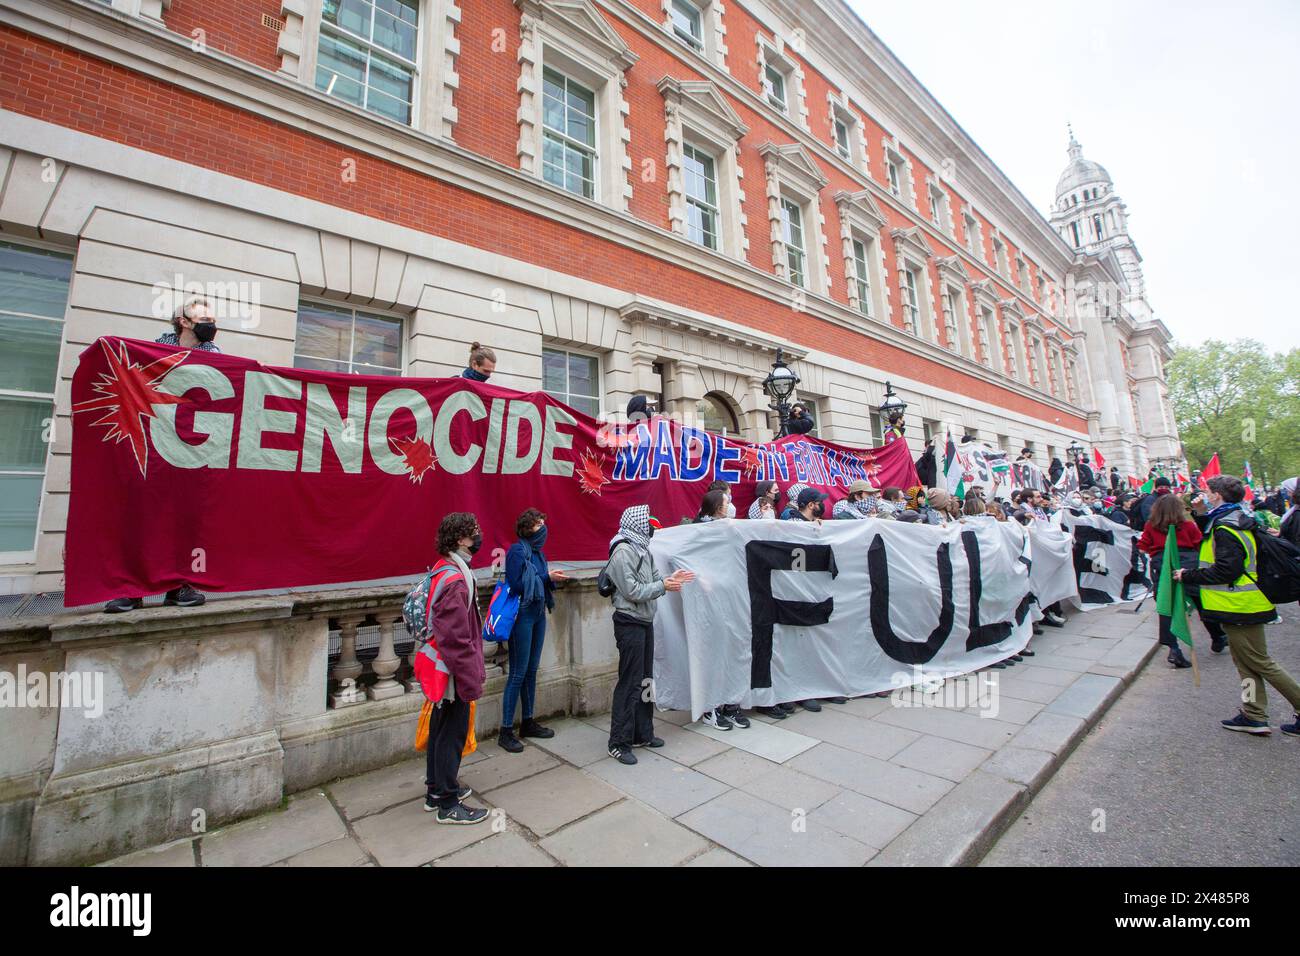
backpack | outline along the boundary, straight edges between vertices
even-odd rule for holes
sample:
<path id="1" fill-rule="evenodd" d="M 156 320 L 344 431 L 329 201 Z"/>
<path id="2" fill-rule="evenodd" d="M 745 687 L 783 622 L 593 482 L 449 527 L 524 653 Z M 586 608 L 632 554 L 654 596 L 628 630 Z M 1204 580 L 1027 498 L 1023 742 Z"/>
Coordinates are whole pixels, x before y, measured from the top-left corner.
<path id="1" fill-rule="evenodd" d="M 1300 601 L 1300 549 L 1288 540 L 1265 533 L 1256 534 L 1258 579 L 1256 583 L 1266 598 L 1275 605 Z"/>
<path id="2" fill-rule="evenodd" d="M 455 564 L 439 562 L 408 593 L 404 601 L 402 612 L 403 620 L 408 633 L 419 642 L 426 641 L 430 624 L 431 608 L 445 582 L 450 576 L 449 572 L 459 572 Z"/>
<path id="3" fill-rule="evenodd" d="M 596 582 L 598 594 L 612 601 L 617 589 L 615 584 L 609 576 L 609 561 L 599 573 Z M 626 542 L 620 541 L 611 546 L 609 553 L 610 560 L 617 546 Z M 643 561 L 643 556 L 638 557 Z M 640 567 L 640 559 L 637 566 Z"/>

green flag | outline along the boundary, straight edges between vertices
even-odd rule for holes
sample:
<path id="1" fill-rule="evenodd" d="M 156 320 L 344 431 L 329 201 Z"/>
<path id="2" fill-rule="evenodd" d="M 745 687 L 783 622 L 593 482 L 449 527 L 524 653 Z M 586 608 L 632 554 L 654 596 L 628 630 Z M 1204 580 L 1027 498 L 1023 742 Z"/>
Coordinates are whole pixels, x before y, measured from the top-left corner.
<path id="1" fill-rule="evenodd" d="M 1148 494 L 1153 491 L 1155 479 L 1151 477 L 1142 485 L 1137 489 L 1144 494 Z"/>
<path id="2" fill-rule="evenodd" d="M 1170 617 L 1170 629 L 1174 636 L 1191 648 L 1192 644 L 1191 633 L 1187 623 L 1185 590 L 1182 582 L 1173 580 L 1173 571 L 1180 566 L 1176 537 L 1176 526 L 1171 524 L 1168 529 L 1160 577 L 1157 589 L 1156 609 L 1159 615 Z"/>

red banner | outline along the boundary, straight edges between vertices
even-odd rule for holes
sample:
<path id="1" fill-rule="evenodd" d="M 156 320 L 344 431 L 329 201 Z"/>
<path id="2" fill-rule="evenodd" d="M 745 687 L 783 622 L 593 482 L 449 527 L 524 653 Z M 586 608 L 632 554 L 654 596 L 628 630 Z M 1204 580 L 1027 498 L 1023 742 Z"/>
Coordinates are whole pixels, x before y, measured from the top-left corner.
<path id="1" fill-rule="evenodd" d="M 515 540 L 515 518 L 529 506 L 548 513 L 550 532 L 546 550 L 552 561 L 603 560 L 624 508 L 646 503 L 665 526 L 694 515 L 711 480 L 731 481 L 737 512 L 744 516 L 759 479 L 804 483 L 841 499 L 854 479 L 904 487 L 919 483 L 905 441 L 869 451 L 796 436 L 758 445 L 659 418 L 631 427 L 600 423 L 541 392 L 525 393 L 459 378 L 392 378 L 269 367 L 244 358 L 108 337 L 84 350 L 74 376 L 71 487 L 65 559 L 67 605 L 154 594 L 188 583 L 204 591 L 242 591 L 372 580 L 418 574 L 436 560 L 436 527 L 447 512 L 475 512 L 485 537 L 474 564 L 487 565 Z"/>

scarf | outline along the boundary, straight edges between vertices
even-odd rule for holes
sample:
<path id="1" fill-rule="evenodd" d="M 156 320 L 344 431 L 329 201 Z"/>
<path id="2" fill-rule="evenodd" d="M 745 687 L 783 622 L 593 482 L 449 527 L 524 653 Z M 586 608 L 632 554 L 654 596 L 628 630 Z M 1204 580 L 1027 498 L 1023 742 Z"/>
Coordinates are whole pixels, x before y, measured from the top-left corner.
<path id="1" fill-rule="evenodd" d="M 1240 503 L 1233 503 L 1225 502 L 1208 512 L 1206 516 L 1206 525 L 1207 529 L 1211 528 L 1218 520 L 1234 511 L 1242 510 Z"/>
<path id="2" fill-rule="evenodd" d="M 468 598 L 467 608 L 476 608 L 476 589 L 475 580 L 466 560 L 459 551 L 455 551 L 447 556 L 458 568 L 465 580 L 467 586 Z"/>
<path id="3" fill-rule="evenodd" d="M 521 606 L 527 606 L 546 601 L 546 582 L 549 576 L 547 563 L 542 551 L 525 538 L 519 538 L 527 557 L 521 576 L 522 591 L 520 595 Z"/>
<path id="4" fill-rule="evenodd" d="M 620 530 L 610 541 L 610 550 L 621 541 L 629 543 L 635 550 L 642 552 L 648 552 L 648 546 L 650 535 L 650 513 L 647 505 L 638 505 L 627 508 L 623 513 L 620 520 Z"/>

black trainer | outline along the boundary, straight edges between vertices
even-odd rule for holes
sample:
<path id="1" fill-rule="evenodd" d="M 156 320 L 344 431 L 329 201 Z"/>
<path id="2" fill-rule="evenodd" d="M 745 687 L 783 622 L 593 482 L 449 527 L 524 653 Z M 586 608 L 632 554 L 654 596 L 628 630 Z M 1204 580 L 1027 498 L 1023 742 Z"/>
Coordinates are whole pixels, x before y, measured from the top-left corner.
<path id="1" fill-rule="evenodd" d="M 436 820 L 437 824 L 458 825 L 472 825 L 481 823 L 488 819 L 489 811 L 484 808 L 471 808 L 459 802 L 449 808 L 441 808 L 437 811 Z"/>
<path id="2" fill-rule="evenodd" d="M 504 750 L 510 753 L 522 753 L 526 747 L 516 736 L 512 729 L 503 729 L 499 732 L 498 739 L 498 745 Z"/>
<path id="3" fill-rule="evenodd" d="M 796 705 L 792 702 L 784 702 L 777 705 L 775 705 L 788 715 L 793 715 L 796 711 Z"/>
<path id="4" fill-rule="evenodd" d="M 638 762 L 636 757 L 628 747 L 615 745 L 609 747 L 608 751 L 609 755 L 625 765 L 633 765 Z"/>
<path id="5" fill-rule="evenodd" d="M 522 720 L 519 736 L 523 738 L 530 738 L 547 739 L 554 738 L 555 734 L 553 730 L 539 723 L 535 718 L 529 717 Z"/>
<path id="6" fill-rule="evenodd" d="M 424 806 L 425 812 L 436 812 L 440 807 L 435 796 L 431 793 L 426 793 L 426 800 Z M 457 793 L 457 797 L 458 801 L 463 801 L 473 794 L 472 788 L 468 787 L 460 787 Z"/>
<path id="7" fill-rule="evenodd" d="M 797 702 L 798 705 L 807 711 L 816 713 L 821 711 L 822 709 L 821 705 L 815 700 L 802 700 Z"/>
<path id="8" fill-rule="evenodd" d="M 1211 649 L 1215 654 L 1222 653 L 1227 644 L 1226 636 L 1224 637 L 1212 637 Z"/>
<path id="9" fill-rule="evenodd" d="M 118 598 L 108 601 L 103 608 L 103 613 L 115 614 L 143 608 L 143 598 Z"/>
<path id="10" fill-rule="evenodd" d="M 661 748 L 665 745 L 663 739 L 653 735 L 648 741 L 633 742 L 633 747 L 636 748 L 648 747 L 652 749 L 656 749 Z"/>
<path id="11" fill-rule="evenodd" d="M 761 706 L 754 709 L 761 713 L 776 720 L 784 720 L 789 716 L 785 710 L 779 706 L 775 706 L 767 707 Z"/>
<path id="12" fill-rule="evenodd" d="M 168 591 L 165 596 L 163 604 L 167 606 L 192 607 L 203 605 L 206 600 L 206 596 L 188 585 L 182 585 L 181 587 Z"/>
<path id="13" fill-rule="evenodd" d="M 848 698 L 841 696 L 832 696 L 834 697 L 822 698 L 824 702 L 840 705 L 847 704 Z"/>

